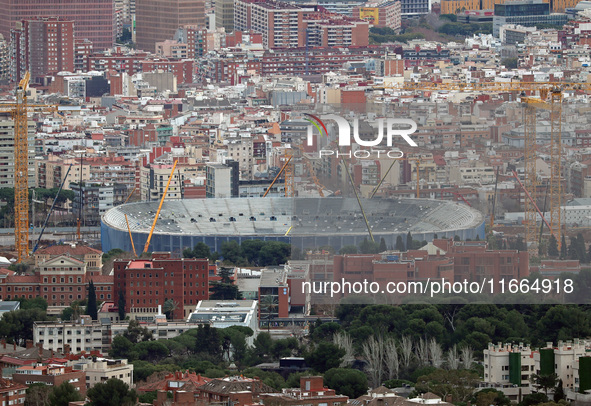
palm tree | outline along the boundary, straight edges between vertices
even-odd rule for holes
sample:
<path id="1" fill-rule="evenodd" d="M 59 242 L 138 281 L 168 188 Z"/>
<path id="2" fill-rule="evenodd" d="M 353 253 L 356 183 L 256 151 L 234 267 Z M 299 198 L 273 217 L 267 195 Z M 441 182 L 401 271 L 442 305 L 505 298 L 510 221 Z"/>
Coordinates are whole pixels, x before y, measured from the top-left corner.
<path id="1" fill-rule="evenodd" d="M 278 306 L 278 297 L 271 295 L 265 295 L 260 301 L 261 309 L 265 309 L 268 326 L 268 332 L 270 332 L 270 322 L 273 317 L 273 312 Z"/>
<path id="2" fill-rule="evenodd" d="M 173 300 L 174 299 L 169 299 L 165 301 L 165 302 L 162 309 L 163 311 L 166 315 L 167 319 L 173 319 L 174 312 L 178 307 L 178 303 Z"/>

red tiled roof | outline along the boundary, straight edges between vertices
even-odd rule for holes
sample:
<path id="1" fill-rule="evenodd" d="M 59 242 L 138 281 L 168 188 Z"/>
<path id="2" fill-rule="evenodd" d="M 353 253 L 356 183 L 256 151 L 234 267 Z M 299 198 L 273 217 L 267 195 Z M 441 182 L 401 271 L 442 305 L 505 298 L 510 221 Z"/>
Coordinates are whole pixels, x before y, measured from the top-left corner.
<path id="1" fill-rule="evenodd" d="M 79 256 L 87 254 L 102 254 L 102 252 L 98 250 L 86 246 L 80 245 L 73 246 L 65 244 L 63 245 L 56 245 L 41 249 L 37 251 L 36 255 L 50 255 L 54 256 L 68 254 L 75 256 Z"/>
<path id="2" fill-rule="evenodd" d="M 183 372 L 181 371 L 177 371 L 166 376 L 161 380 L 144 385 L 137 388 L 138 391 L 143 392 L 149 392 L 159 390 L 169 390 L 168 385 L 168 381 L 180 381 L 193 384 L 195 388 L 200 386 L 211 381 L 212 379 L 205 377 L 201 376 L 200 374 L 190 373 L 187 371 Z"/>
<path id="3" fill-rule="evenodd" d="M 37 283 L 40 281 L 39 276 L 19 275 L 11 275 L 6 278 L 6 283 Z"/>
<path id="4" fill-rule="evenodd" d="M 6 275 L 10 276 L 15 274 L 15 272 L 5 268 L 0 268 L 0 275 Z"/>

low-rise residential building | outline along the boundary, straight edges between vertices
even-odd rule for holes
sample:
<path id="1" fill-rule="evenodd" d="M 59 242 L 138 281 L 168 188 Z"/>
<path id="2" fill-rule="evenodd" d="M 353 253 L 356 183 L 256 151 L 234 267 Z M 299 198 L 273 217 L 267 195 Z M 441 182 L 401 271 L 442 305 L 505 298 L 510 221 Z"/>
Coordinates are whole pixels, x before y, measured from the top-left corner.
<path id="1" fill-rule="evenodd" d="M 13 382 L 28 386 L 39 383 L 54 387 L 58 386 L 65 382 L 72 384 L 81 395 L 86 395 L 86 372 L 74 370 L 71 366 L 66 366 L 58 364 L 48 364 L 46 365 L 38 364 L 28 365 L 17 368 L 13 376 Z"/>
<path id="2" fill-rule="evenodd" d="M 110 379 L 115 378 L 121 380 L 131 387 L 133 384 L 133 374 L 134 366 L 125 359 L 117 359 L 96 358 L 92 359 L 82 359 L 77 361 L 73 364 L 74 370 L 84 371 L 86 374 L 86 387 L 91 388 L 98 383 L 102 383 Z"/>
<path id="3" fill-rule="evenodd" d="M 19 405 L 24 404 L 26 395 L 27 386 L 23 384 L 14 382 L 10 380 L 0 377 L 0 404 L 5 405 Z"/>
<path id="4" fill-rule="evenodd" d="M 80 320 L 72 321 L 46 322 L 35 322 L 33 328 L 34 342 L 40 344 L 44 349 L 59 352 L 67 352 L 78 353 L 82 351 L 88 352 L 97 350 L 103 353 L 107 353 L 115 336 L 123 334 L 127 329 L 129 325 L 128 321 L 112 323 L 109 318 L 98 321 L 92 321 L 86 316 L 81 316 Z M 141 326 L 148 328 L 155 339 L 164 339 L 173 338 L 192 328 L 197 328 L 198 324 L 181 321 L 169 322 L 147 322 Z"/>

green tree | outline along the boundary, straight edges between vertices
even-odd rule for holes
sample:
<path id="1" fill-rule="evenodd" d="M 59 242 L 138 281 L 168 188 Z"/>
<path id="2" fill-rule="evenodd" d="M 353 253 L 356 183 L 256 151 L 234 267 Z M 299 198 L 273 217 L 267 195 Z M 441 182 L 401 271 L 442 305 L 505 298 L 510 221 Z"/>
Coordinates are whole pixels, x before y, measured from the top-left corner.
<path id="1" fill-rule="evenodd" d="M 60 318 L 65 321 L 68 320 L 77 320 L 81 314 L 82 314 L 84 305 L 79 301 L 73 301 L 70 306 L 64 309 L 61 314 Z"/>
<path id="2" fill-rule="evenodd" d="M 90 316 L 91 316 L 92 320 L 98 320 L 98 311 L 96 293 L 93 281 L 90 281 L 88 288 L 88 298 L 86 310 L 86 314 Z"/>
<path id="3" fill-rule="evenodd" d="M 33 309 L 33 308 L 40 309 L 46 311 L 48 307 L 48 305 L 47 300 L 41 297 L 36 297 L 31 299 L 27 299 L 24 296 L 18 299 L 19 303 L 20 301 L 20 309 L 26 310 Z"/>
<path id="4" fill-rule="evenodd" d="M 238 300 L 242 299 L 242 295 L 238 288 L 238 286 L 234 285 L 232 277 L 232 268 L 222 267 L 217 275 L 221 277 L 221 280 L 218 282 L 210 282 L 210 289 L 211 293 L 210 298 L 214 300 Z"/>
<path id="5" fill-rule="evenodd" d="M 267 241 L 265 245 L 261 248 L 259 256 L 259 266 L 274 266 L 284 264 L 288 261 L 290 255 L 291 245 L 287 243 L 276 241 Z"/>
<path id="6" fill-rule="evenodd" d="M 369 240 L 365 238 L 361 243 L 359 246 L 359 251 L 360 253 L 369 254 L 374 254 L 379 252 L 379 244 L 374 241 L 369 241 Z"/>
<path id="7" fill-rule="evenodd" d="M 223 257 L 224 261 L 232 264 L 236 265 L 244 263 L 244 259 L 241 255 L 241 251 L 240 246 L 237 241 L 231 240 L 233 241 L 227 241 L 222 243 L 221 248 L 221 256 Z"/>
<path id="8" fill-rule="evenodd" d="M 50 387 L 43 383 L 35 383 L 28 386 L 26 390 L 25 402 L 25 406 L 48 406 L 50 397 L 52 391 Z"/>
<path id="9" fill-rule="evenodd" d="M 178 303 L 172 299 L 165 299 L 165 301 L 162 307 L 162 310 L 166 316 L 167 321 L 168 320 L 173 320 L 175 312 L 178 308 Z"/>
<path id="10" fill-rule="evenodd" d="M 527 247 L 524 241 L 523 237 L 520 236 L 516 238 L 515 249 L 521 252 L 527 250 Z"/>
<path id="11" fill-rule="evenodd" d="M 120 380 L 115 378 L 112 378 L 103 383 L 98 383 L 88 390 L 87 396 L 90 400 L 89 406 L 134 406 L 137 402 L 137 395 L 135 390 L 129 388 L 127 384 Z"/>
<path id="12" fill-rule="evenodd" d="M 479 378 L 477 374 L 469 370 L 447 370 L 439 369 L 429 374 L 419 377 L 415 387 L 419 393 L 431 392 L 446 400 L 448 395 L 451 395 L 454 402 L 465 402 L 470 399 L 478 382 Z"/>
<path id="13" fill-rule="evenodd" d="M 404 252 L 405 250 L 405 246 L 403 241 L 402 236 L 398 235 L 396 241 L 395 248 L 397 251 Z"/>
<path id="14" fill-rule="evenodd" d="M 492 405 L 497 406 L 511 406 L 511 400 L 502 392 L 492 388 L 487 388 L 479 391 L 475 393 L 472 397 L 471 403 L 477 406 L 488 406 Z"/>
<path id="15" fill-rule="evenodd" d="M 537 405 L 541 403 L 545 403 L 548 401 L 548 397 L 545 394 L 537 392 L 539 393 L 534 393 L 527 395 L 524 396 L 522 400 L 519 404 L 519 406 L 532 406 Z"/>
<path id="16" fill-rule="evenodd" d="M 534 384 L 534 387 L 544 390 L 546 397 L 548 394 L 548 390 L 555 388 L 558 381 L 558 376 L 554 373 L 552 374 L 542 375 L 536 374 L 532 375 L 531 379 Z"/>
<path id="17" fill-rule="evenodd" d="M 318 372 L 323 373 L 333 368 L 337 368 L 341 364 L 342 358 L 345 355 L 346 351 L 329 342 L 320 342 L 314 349 L 306 354 L 305 359 L 306 364 Z"/>
<path id="18" fill-rule="evenodd" d="M 361 371 L 355 369 L 335 368 L 331 368 L 324 374 L 324 382 L 327 387 L 335 390 L 337 394 L 348 396 L 351 399 L 355 399 L 367 393 L 368 383 L 366 374 Z"/>
<path id="19" fill-rule="evenodd" d="M 21 309 L 4 313 L 0 321 L 0 336 L 8 339 L 20 345 L 24 345 L 27 340 L 33 340 L 33 326 L 35 322 L 52 320 L 47 316 L 46 312 L 38 308 L 31 308 L 33 309 L 25 310 Z"/>
<path id="20" fill-rule="evenodd" d="M 563 383 L 562 379 L 559 379 L 556 386 L 553 397 L 554 402 L 558 402 L 567 398 L 563 387 Z"/>
<path id="21" fill-rule="evenodd" d="M 348 246 L 343 246 L 339 251 L 339 252 L 341 255 L 352 254 L 357 254 L 358 252 L 358 248 L 354 245 L 346 245 Z"/>
<path id="22" fill-rule="evenodd" d="M 134 344 L 128 339 L 122 335 L 117 335 L 113 340 L 109 351 L 109 355 L 114 358 L 127 358 L 131 361 L 137 359 L 137 354 L 134 350 Z"/>
<path id="23" fill-rule="evenodd" d="M 152 404 L 157 398 L 157 391 L 152 391 L 150 392 L 139 393 L 138 400 L 140 403 L 145 403 Z"/>
<path id="24" fill-rule="evenodd" d="M 54 388 L 49 397 L 49 404 L 52 406 L 68 406 L 69 402 L 73 402 L 83 400 L 82 396 L 80 394 L 76 388 L 71 384 L 67 382 L 63 382 L 62 384 Z"/>
<path id="25" fill-rule="evenodd" d="M 410 231 L 408 231 L 406 238 L 406 244 L 405 246 L 407 250 L 408 250 L 412 249 L 413 245 L 413 239 Z"/>
<path id="26" fill-rule="evenodd" d="M 384 238 L 383 237 L 380 239 L 379 252 L 383 252 L 387 250 L 387 248 L 386 243 Z"/>
<path id="27" fill-rule="evenodd" d="M 127 329 L 123 334 L 124 337 L 128 339 L 132 343 L 138 343 L 144 341 L 148 341 L 153 339 L 153 334 L 146 326 L 142 326 L 138 321 L 134 319 L 135 320 L 130 320 Z"/>
<path id="28" fill-rule="evenodd" d="M 552 234 L 549 239 L 548 246 L 548 256 L 552 257 L 554 258 L 559 256 L 559 254 L 557 242 L 556 237 Z"/>
<path id="29" fill-rule="evenodd" d="M 211 257 L 211 251 L 208 245 L 202 242 L 198 242 L 193 249 L 187 248 L 183 251 L 183 258 L 194 258 L 205 259 L 203 258 L 210 259 Z"/>
<path id="30" fill-rule="evenodd" d="M 122 321 L 125 319 L 126 315 L 126 311 L 125 306 L 126 306 L 126 302 L 123 290 L 119 290 L 118 305 L 118 312 L 119 320 Z"/>
<path id="31" fill-rule="evenodd" d="M 567 246 L 565 236 L 565 234 L 563 234 L 562 237 L 561 242 L 560 259 L 565 259 L 567 256 Z"/>
<path id="32" fill-rule="evenodd" d="M 255 266 L 259 264 L 260 258 L 260 254 L 262 249 L 265 245 L 265 241 L 257 239 L 247 240 L 243 241 L 240 247 L 241 251 L 241 255 L 251 264 L 255 265 Z"/>
<path id="33" fill-rule="evenodd" d="M 156 341 L 144 341 L 139 343 L 134 346 L 134 351 L 136 351 L 139 359 L 155 363 L 169 356 L 170 352 L 167 346 L 163 343 L 168 340 L 158 340 Z"/>

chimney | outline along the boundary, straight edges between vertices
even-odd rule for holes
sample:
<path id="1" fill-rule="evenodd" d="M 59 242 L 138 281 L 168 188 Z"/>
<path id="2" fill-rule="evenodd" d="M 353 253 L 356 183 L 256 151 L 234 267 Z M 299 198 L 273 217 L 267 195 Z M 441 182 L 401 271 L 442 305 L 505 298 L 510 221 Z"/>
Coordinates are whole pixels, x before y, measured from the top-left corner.
<path id="1" fill-rule="evenodd" d="M 37 346 L 38 348 L 39 356 L 42 356 L 43 354 L 43 348 L 42 343 L 38 343 Z"/>
<path id="2" fill-rule="evenodd" d="M 33 347 L 33 341 L 31 340 L 26 340 L 26 349 L 29 349 Z"/>
<path id="3" fill-rule="evenodd" d="M 17 347 L 16 342 L 15 343 L 14 341 L 13 346 L 14 351 L 16 351 Z"/>
<path id="4" fill-rule="evenodd" d="M 4 339 L 3 338 L 0 342 L 1 343 L 3 348 L 6 349 L 6 340 Z"/>

